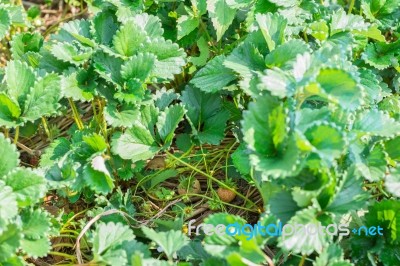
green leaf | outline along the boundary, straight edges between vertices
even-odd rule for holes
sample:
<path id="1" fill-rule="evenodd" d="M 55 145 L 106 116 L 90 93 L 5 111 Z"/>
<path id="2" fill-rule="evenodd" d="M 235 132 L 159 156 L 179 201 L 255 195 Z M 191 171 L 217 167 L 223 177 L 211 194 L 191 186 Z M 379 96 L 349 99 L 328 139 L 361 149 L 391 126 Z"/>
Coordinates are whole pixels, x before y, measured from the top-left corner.
<path id="1" fill-rule="evenodd" d="M 113 44 L 115 49 L 120 55 L 127 56 L 131 56 L 135 54 L 138 50 L 141 44 L 145 42 L 147 37 L 146 32 L 140 28 L 137 24 L 131 22 L 123 25 L 117 32 L 114 36 L 113 40 Z"/>
<path id="2" fill-rule="evenodd" d="M 381 32 L 376 25 L 370 27 L 366 30 L 359 30 L 357 29 L 352 31 L 355 33 L 372 39 L 376 40 L 380 42 L 385 42 L 386 40 L 384 36 Z"/>
<path id="3" fill-rule="evenodd" d="M 224 233 L 222 234 L 217 234 L 215 233 L 205 237 L 204 242 L 204 247 L 207 252 L 212 255 L 216 257 L 224 258 L 231 253 L 240 251 L 240 247 L 239 243 L 242 239 L 242 244 L 245 244 L 246 238 L 241 239 L 237 234 L 233 235 Z M 204 224 L 211 224 L 215 227 L 220 224 L 227 226 L 231 224 L 237 224 L 242 226 L 247 222 L 242 218 L 235 215 L 224 213 L 219 213 L 208 216 L 204 221 Z M 249 240 L 251 241 L 255 239 Z"/>
<path id="4" fill-rule="evenodd" d="M 11 144 L 10 140 L 5 138 L 4 134 L 0 134 L 0 152 L 3 156 L 0 157 L 0 180 L 2 180 L 8 173 L 19 165 L 19 154 L 15 145 Z"/>
<path id="5" fill-rule="evenodd" d="M 362 16 L 350 14 L 346 14 L 346 12 L 342 9 L 339 10 L 333 13 L 331 20 L 331 30 L 330 28 L 331 33 L 329 34 L 333 35 L 336 33 L 344 31 L 351 31 L 356 30 L 363 31 L 368 29 L 369 24 L 365 22 Z"/>
<path id="6" fill-rule="evenodd" d="M 170 107 L 168 107 L 162 112 L 160 114 L 156 125 L 158 130 L 159 135 L 161 139 L 165 146 L 169 147 L 171 144 L 174 136 L 174 132 L 178 125 L 181 120 L 182 120 L 185 113 L 183 106 L 179 104 L 177 104 Z"/>
<path id="7" fill-rule="evenodd" d="M 7 83 L 7 93 L 14 101 L 18 102 L 20 106 L 23 106 L 25 102 L 27 96 L 30 92 L 31 87 L 34 85 L 35 79 L 35 74 L 32 69 L 27 64 L 20 61 L 9 61 L 5 69 L 5 79 Z"/>
<path id="8" fill-rule="evenodd" d="M 160 149 L 160 148 L 148 130 L 148 129 L 140 125 L 134 125 L 131 129 L 127 130 L 124 134 L 117 134 L 113 136 L 112 141 L 111 148 L 114 154 L 118 155 L 122 158 L 127 160 L 129 159 L 134 162 L 148 159 L 154 156 Z"/>
<path id="9" fill-rule="evenodd" d="M 48 214 L 40 209 L 34 210 L 25 210 L 21 213 L 22 227 L 22 231 L 24 238 L 31 239 L 38 239 L 46 237 L 47 239 L 47 235 L 50 230 L 50 226 L 51 226 Z"/>
<path id="10" fill-rule="evenodd" d="M 43 78 L 39 78 L 39 79 L 31 89 L 30 93 L 27 97 L 25 104 L 24 111 L 23 115 L 25 119 L 32 121 L 37 119 L 43 116 L 49 116 L 55 114 L 60 105 L 58 102 L 61 98 L 61 92 L 60 90 L 61 84 L 59 76 L 55 74 L 49 74 Z"/>
<path id="11" fill-rule="evenodd" d="M 19 247 L 20 246 L 20 242 L 21 234 L 16 224 L 9 224 L 1 234 L 0 232 L 0 261 L 2 262 L 13 256 Z"/>
<path id="12" fill-rule="evenodd" d="M 375 202 L 373 205 L 368 208 L 368 212 L 365 216 L 366 220 L 366 226 L 376 226 L 380 225 L 383 229 L 383 233 L 385 238 L 387 238 L 388 242 L 398 244 L 400 241 L 400 201 L 392 199 L 394 200 L 383 200 L 379 202 Z"/>
<path id="13" fill-rule="evenodd" d="M 218 42 L 232 23 L 234 18 L 235 18 L 236 13 L 236 9 L 230 7 L 226 0 L 209 0 L 211 1 L 207 1 L 207 10 L 210 18 L 216 31 L 217 39 Z"/>
<path id="14" fill-rule="evenodd" d="M 226 124 L 230 116 L 229 111 L 225 109 L 222 109 L 221 111 L 216 114 L 212 116 L 207 118 L 202 126 L 202 130 L 197 133 L 199 139 L 201 143 L 208 143 L 213 145 L 217 145 L 221 142 L 225 135 Z"/>
<path id="15" fill-rule="evenodd" d="M 14 36 L 11 42 L 11 50 L 13 58 L 13 59 L 18 60 L 24 60 L 28 63 L 27 57 L 26 53 L 31 52 L 39 52 L 43 44 L 43 38 L 40 34 L 36 33 L 31 33 L 28 32 L 24 33 L 18 34 Z"/>
<path id="16" fill-rule="evenodd" d="M 94 32 L 93 36 L 99 44 L 110 45 L 113 39 L 113 37 L 117 30 L 119 25 L 118 24 L 117 18 L 114 13 L 110 10 L 102 10 L 104 11 L 98 13 L 93 19 L 92 28 L 93 26 Z"/>
<path id="17" fill-rule="evenodd" d="M 311 144 L 313 152 L 317 153 L 320 158 L 325 161 L 328 165 L 332 164 L 334 160 L 341 156 L 345 147 L 345 142 L 343 134 L 341 129 L 334 124 L 327 123 L 321 122 L 322 123 L 317 123 L 312 126 L 305 131 L 304 135 L 309 143 Z"/>
<path id="18" fill-rule="evenodd" d="M 267 69 L 263 75 L 260 75 L 260 79 L 261 83 L 256 87 L 260 90 L 267 90 L 272 94 L 270 95 L 276 96 L 280 98 L 289 97 L 293 95 L 294 91 L 293 81 L 291 77 L 284 71 L 279 69 Z"/>
<path id="19" fill-rule="evenodd" d="M 400 263 L 400 253 L 396 245 L 385 245 L 385 248 L 381 250 L 380 259 L 382 263 L 386 266 L 396 265 Z"/>
<path id="20" fill-rule="evenodd" d="M 369 196 L 369 194 L 362 189 L 362 179 L 355 175 L 354 170 L 349 170 L 347 173 L 343 174 L 339 180 L 337 181 L 337 185 L 335 190 L 335 194 L 332 199 L 332 200 L 326 208 L 325 210 L 337 214 L 345 214 L 353 210 L 357 211 L 364 207 Z"/>
<path id="21" fill-rule="evenodd" d="M 100 75 L 101 77 L 107 81 L 118 84 L 122 83 L 123 80 L 121 76 L 121 66 L 122 66 L 124 62 L 121 58 L 108 54 L 104 52 L 96 52 L 93 58 L 94 62 L 94 66 L 96 70 Z"/>
<path id="22" fill-rule="evenodd" d="M 107 122 L 107 123 L 113 127 L 132 127 L 135 122 L 135 121 L 139 116 L 139 111 L 137 108 L 130 105 L 125 104 L 120 107 L 117 107 L 117 105 L 108 103 L 105 108 L 104 111 L 104 115 Z"/>
<path id="23" fill-rule="evenodd" d="M 61 73 L 69 67 L 74 66 L 69 62 L 65 62 L 58 59 L 52 54 L 53 45 L 49 43 L 44 43 L 40 51 L 40 60 L 38 65 L 41 69 L 45 69 L 48 73 L 53 71 L 59 73 Z"/>
<path id="24" fill-rule="evenodd" d="M 66 98 L 71 98 L 75 101 L 81 101 L 85 102 L 93 99 L 98 83 L 94 79 L 94 74 L 92 70 L 78 69 L 71 69 L 72 71 L 63 74 L 61 78 L 61 85 L 62 95 Z"/>
<path id="25" fill-rule="evenodd" d="M 324 20 L 318 20 L 320 21 L 315 21 L 309 24 L 308 27 L 309 29 L 307 33 L 311 34 L 313 37 L 320 41 L 323 41 L 327 39 L 329 32 L 329 28 L 326 21 Z"/>
<path id="26" fill-rule="evenodd" d="M 5 185 L 5 184 L 1 179 L 0 182 L 0 189 L 1 187 L 0 194 L 0 223 L 1 225 L 1 221 L 6 222 L 10 219 L 17 215 L 18 211 L 16 196 L 13 192 L 11 187 Z M 2 234 L 4 229 L 0 227 L 0 234 Z"/>
<path id="27" fill-rule="evenodd" d="M 136 14 L 133 18 L 133 22 L 139 26 L 149 37 L 153 38 L 162 36 L 164 32 L 162 28 L 162 25 L 159 17 L 158 16 L 150 15 L 147 13 L 142 13 L 140 14 Z"/>
<path id="28" fill-rule="evenodd" d="M 318 258 L 317 258 L 313 264 L 315 266 L 352 266 L 353 264 L 346 260 L 344 260 L 344 255 L 343 251 L 339 245 L 335 244 L 331 244 L 326 248 L 325 248 Z"/>
<path id="29" fill-rule="evenodd" d="M 355 122 L 353 126 L 353 130 L 362 134 L 367 134 L 373 136 L 388 137 L 392 137 L 400 134 L 400 123 L 396 121 L 392 118 L 386 113 L 382 112 L 375 109 L 367 110 L 360 113 Z"/>
<path id="30" fill-rule="evenodd" d="M 160 111 L 164 111 L 173 101 L 178 99 L 179 98 L 179 94 L 175 93 L 175 90 L 171 89 L 167 90 L 166 89 L 164 86 L 161 90 L 157 90 L 152 96 L 152 97 L 154 100 L 155 105 Z"/>
<path id="31" fill-rule="evenodd" d="M 197 42 L 197 46 L 199 49 L 200 55 L 197 57 L 189 57 L 189 62 L 191 62 L 195 65 L 198 66 L 202 66 L 206 64 L 207 60 L 209 57 L 210 53 L 207 41 L 206 40 L 204 37 L 200 37 L 198 41 Z"/>
<path id="32" fill-rule="evenodd" d="M 0 40 L 4 38 L 8 32 L 8 31 L 10 28 L 11 24 L 11 20 L 10 16 L 8 12 L 5 8 L 1 7 L 0 8 Z"/>
<path id="33" fill-rule="evenodd" d="M 223 65 L 224 59 L 225 61 L 225 56 L 221 55 L 214 58 L 208 62 L 206 66 L 199 70 L 195 75 L 191 81 L 192 84 L 203 91 L 208 92 L 214 92 L 222 90 L 223 87 L 227 85 L 232 81 L 236 79 L 233 71 L 227 68 Z"/>
<path id="34" fill-rule="evenodd" d="M 21 110 L 17 103 L 13 100 L 7 95 L 2 92 L 0 92 L 0 125 L 3 125 L 7 127 L 14 127 L 19 124 L 18 118 L 19 118 L 21 114 Z"/>
<path id="35" fill-rule="evenodd" d="M 256 14 L 255 18 L 260 29 L 267 43 L 269 51 L 273 51 L 277 46 L 284 43 L 285 39 L 285 29 L 287 24 L 287 20 L 285 18 L 278 14 L 266 13 L 268 14 Z"/>
<path id="36" fill-rule="evenodd" d="M 362 59 L 367 63 L 372 66 L 380 70 L 386 69 L 386 68 L 390 67 L 393 63 L 397 61 L 396 57 L 400 54 L 400 39 L 395 42 L 391 43 L 382 42 L 372 43 L 368 44 L 364 51 L 362 55 Z"/>
<path id="37" fill-rule="evenodd" d="M 243 175 L 248 175 L 250 174 L 251 166 L 249 162 L 248 153 L 246 148 L 244 144 L 242 142 L 239 146 L 231 156 L 232 158 L 233 163 L 236 169 Z"/>
<path id="38" fill-rule="evenodd" d="M 389 176 L 388 174 L 385 178 L 385 187 L 388 192 L 399 198 L 400 198 L 400 169 L 399 167 L 395 167 L 397 168 L 391 170 Z"/>
<path id="39" fill-rule="evenodd" d="M 208 143 L 216 145 L 223 139 L 227 120 L 229 119 L 229 112 L 222 107 L 220 96 L 216 94 L 205 93 L 194 87 L 187 86 L 185 90 L 182 93 L 182 101 L 187 111 L 187 116 L 192 126 L 193 134 L 198 136 L 199 140 L 203 143 Z"/>
<path id="40" fill-rule="evenodd" d="M 159 245 L 168 258 L 171 259 L 173 258 L 173 254 L 178 251 L 183 247 L 188 244 L 189 241 L 187 237 L 180 231 L 171 230 L 166 232 L 157 232 L 152 229 L 143 226 L 142 230 L 146 237 L 147 237 Z"/>
<path id="41" fill-rule="evenodd" d="M 98 224 L 93 234 L 93 247 L 92 249 L 96 260 L 98 258 L 103 256 L 107 256 L 107 253 L 113 248 L 117 247 L 121 248 L 119 245 L 125 241 L 132 241 L 135 237 L 132 231 L 129 226 L 118 223 L 109 222 L 108 224 L 102 223 Z"/>
<path id="42" fill-rule="evenodd" d="M 129 240 L 131 241 L 125 241 L 122 243 L 122 247 L 125 251 L 127 255 L 127 258 L 131 258 L 135 253 L 139 253 L 144 256 L 143 257 L 147 258 L 151 257 L 150 251 L 148 246 L 138 241 L 134 240 Z"/>
<path id="43" fill-rule="evenodd" d="M 29 206 L 38 202 L 45 194 L 47 191 L 45 178 L 35 173 L 31 170 L 23 168 L 18 168 L 8 174 L 5 180 L 6 184 L 12 188 L 17 198 L 18 206 L 23 207 Z"/>
<path id="44" fill-rule="evenodd" d="M 248 146 L 250 153 L 250 162 L 256 169 L 262 172 L 264 177 L 271 175 L 276 178 L 281 178 L 293 174 L 299 169 L 302 162 L 302 157 L 296 145 L 296 142 L 293 136 L 288 136 L 288 116 L 287 111 L 279 101 L 274 97 L 266 95 L 258 98 L 256 102 L 250 103 L 248 111 L 244 112 L 244 119 L 242 122 L 242 131 L 244 135 L 244 139 Z"/>
<path id="45" fill-rule="evenodd" d="M 147 53 L 139 53 L 139 54 L 132 56 L 129 61 L 125 62 L 125 63 L 121 68 L 121 76 L 126 80 L 132 79 L 134 78 L 139 80 L 143 82 L 148 78 L 154 67 L 156 58 L 153 54 Z"/>
<path id="46" fill-rule="evenodd" d="M 258 48 L 254 43 L 252 39 L 253 34 L 246 38 L 244 42 L 233 50 L 223 63 L 225 66 L 231 69 L 239 74 L 241 78 L 239 81 L 239 85 L 246 93 L 250 95 L 257 95 L 259 91 L 255 92 L 251 89 L 252 85 L 251 84 L 257 81 L 257 73 L 264 71 L 266 67 L 263 56 L 260 52 Z"/>
<path id="47" fill-rule="evenodd" d="M 91 48 L 85 47 L 80 45 L 75 42 L 71 43 L 73 44 L 67 43 L 58 43 L 53 45 L 52 48 L 51 53 L 58 59 L 62 61 L 71 63 L 77 66 L 83 65 L 87 60 L 89 60 L 92 55 L 93 51 Z"/>
<path id="48" fill-rule="evenodd" d="M 308 44 L 303 41 L 299 40 L 291 40 L 281 45 L 280 45 L 270 53 L 265 56 L 265 63 L 268 68 L 278 67 L 282 69 L 287 69 L 291 68 L 293 64 L 296 60 L 298 55 L 300 55 L 310 51 Z"/>
<path id="49" fill-rule="evenodd" d="M 367 69 L 360 69 L 359 71 L 360 73 L 361 83 L 365 90 L 367 99 L 370 104 L 374 103 L 379 102 L 382 100 L 384 93 L 384 88 L 386 87 L 382 81 L 382 78 L 378 75 L 374 74 L 371 70 Z"/>
<path id="50" fill-rule="evenodd" d="M 21 239 L 21 247 L 24 252 L 28 254 L 28 256 L 35 257 L 44 257 L 50 252 L 51 248 L 51 243 L 47 237 L 43 238 L 35 239 L 26 239 L 28 238 Z"/>
<path id="51" fill-rule="evenodd" d="M 192 16 L 182 15 L 184 16 L 180 16 L 177 21 L 177 38 L 178 40 L 186 36 L 199 27 L 199 18 L 197 18 Z"/>
<path id="52" fill-rule="evenodd" d="M 166 170 L 159 171 L 156 175 L 152 177 L 148 190 L 150 190 L 156 187 L 156 186 L 170 178 L 175 177 L 176 177 L 180 174 L 179 173 L 177 170 L 173 169 L 164 169 Z"/>
<path id="53" fill-rule="evenodd" d="M 12 23 L 14 26 L 23 27 L 29 26 L 29 25 L 24 7 L 21 5 L 10 5 L 5 8 L 8 10 Z"/>
<path id="54" fill-rule="evenodd" d="M 353 110 L 357 108 L 362 103 L 363 95 L 363 88 L 357 84 L 356 80 L 348 73 L 343 70 L 339 69 L 322 69 L 316 79 L 323 91 L 328 95 L 328 99 L 336 103 L 344 108 L 349 110 Z"/>
<path id="55" fill-rule="evenodd" d="M 316 252 L 320 253 L 327 246 L 328 242 L 327 236 L 324 233 L 318 232 L 314 234 L 305 233 L 304 231 L 298 230 L 290 232 L 290 229 L 288 229 L 285 236 L 285 232 L 282 232 L 282 235 L 279 239 L 279 245 L 284 251 L 289 252 L 300 253 L 303 255 L 308 255 L 316 251 Z M 317 218 L 317 210 L 312 208 L 307 208 L 309 209 L 304 209 L 296 213 L 296 215 L 290 219 L 288 223 L 294 228 L 298 227 L 298 225 L 309 226 L 315 227 L 316 229 L 320 222 Z"/>
<path id="56" fill-rule="evenodd" d="M 82 19 L 83 20 L 74 20 L 64 24 L 61 28 L 59 33 L 55 37 L 58 41 L 66 43 L 70 43 L 76 40 L 81 44 L 86 45 L 84 46 L 96 47 L 95 43 L 92 39 L 92 37 L 90 33 L 90 22 Z"/>
<path id="57" fill-rule="evenodd" d="M 271 196 L 269 202 L 271 213 L 276 217 L 284 224 L 285 224 L 294 216 L 296 212 L 300 210 L 300 208 L 294 200 L 291 193 L 287 191 L 283 190 Z"/>
<path id="58" fill-rule="evenodd" d="M 175 74 L 180 74 L 182 71 L 182 67 L 186 64 L 185 59 L 186 54 L 185 54 L 184 50 L 170 40 L 166 40 L 160 37 L 149 40 L 145 45 L 141 46 L 141 52 L 146 52 L 153 53 L 157 58 L 153 71 L 153 75 L 158 78 L 163 79 L 173 79 Z"/>
<path id="59" fill-rule="evenodd" d="M 83 176 L 85 181 L 88 185 L 90 189 L 94 190 L 97 193 L 103 194 L 107 194 L 113 190 L 114 186 L 113 180 L 110 173 L 107 168 L 105 160 L 102 156 L 98 155 L 93 158 L 90 163 L 85 166 L 83 170 Z"/>
<path id="60" fill-rule="evenodd" d="M 371 148 L 365 147 L 363 143 L 359 141 L 356 143 L 352 143 L 350 147 L 351 151 L 354 156 L 354 160 L 356 168 L 356 172 L 363 176 L 366 179 L 372 182 L 381 180 L 386 174 L 387 170 L 387 161 L 386 154 L 382 146 L 379 142 Z"/>

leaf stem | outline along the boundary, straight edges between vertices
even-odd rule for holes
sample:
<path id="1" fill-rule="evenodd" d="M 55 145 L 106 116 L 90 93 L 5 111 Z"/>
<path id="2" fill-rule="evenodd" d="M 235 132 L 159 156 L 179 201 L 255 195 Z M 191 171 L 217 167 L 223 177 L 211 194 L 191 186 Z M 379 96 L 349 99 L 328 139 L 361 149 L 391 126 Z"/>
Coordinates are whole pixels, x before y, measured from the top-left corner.
<path id="1" fill-rule="evenodd" d="M 15 131 L 14 140 L 14 144 L 17 144 L 19 136 L 19 126 L 17 126 Z"/>
<path id="2" fill-rule="evenodd" d="M 42 120 L 43 127 L 47 136 L 49 140 L 52 140 L 52 137 L 51 137 L 47 121 L 44 116 L 43 118 L 42 116 L 41 120 Z"/>
<path id="3" fill-rule="evenodd" d="M 51 251 L 47 254 L 58 256 L 64 257 L 69 259 L 73 261 L 77 260 L 76 259 L 75 256 L 66 254 L 66 253 L 59 252 L 53 251 Z"/>
<path id="4" fill-rule="evenodd" d="M 84 128 L 83 123 L 81 119 L 78 111 L 76 106 L 74 102 L 71 98 L 68 98 L 68 100 L 72 110 L 74 119 L 76 123 L 79 130 L 82 130 Z"/>
<path id="5" fill-rule="evenodd" d="M 299 266 L 303 266 L 305 262 L 306 258 L 306 255 L 303 255 L 299 264 Z"/>
<path id="6" fill-rule="evenodd" d="M 348 14 L 351 14 L 353 8 L 355 3 L 355 0 L 350 0 L 349 9 L 348 10 Z"/>
<path id="7" fill-rule="evenodd" d="M 4 130 L 4 134 L 6 138 L 9 138 L 9 132 L 8 128 L 5 127 Z"/>

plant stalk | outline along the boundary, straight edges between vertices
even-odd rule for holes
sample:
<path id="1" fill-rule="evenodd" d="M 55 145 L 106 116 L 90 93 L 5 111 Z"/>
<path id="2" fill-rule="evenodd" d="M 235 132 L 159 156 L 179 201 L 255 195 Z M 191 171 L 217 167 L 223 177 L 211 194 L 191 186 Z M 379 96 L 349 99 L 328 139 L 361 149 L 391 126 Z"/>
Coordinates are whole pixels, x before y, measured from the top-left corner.
<path id="1" fill-rule="evenodd" d="M 73 115 L 75 122 L 76 123 L 79 130 L 82 130 L 84 128 L 83 123 L 81 119 L 78 111 L 76 106 L 74 102 L 70 97 L 68 100 L 73 113 Z"/>

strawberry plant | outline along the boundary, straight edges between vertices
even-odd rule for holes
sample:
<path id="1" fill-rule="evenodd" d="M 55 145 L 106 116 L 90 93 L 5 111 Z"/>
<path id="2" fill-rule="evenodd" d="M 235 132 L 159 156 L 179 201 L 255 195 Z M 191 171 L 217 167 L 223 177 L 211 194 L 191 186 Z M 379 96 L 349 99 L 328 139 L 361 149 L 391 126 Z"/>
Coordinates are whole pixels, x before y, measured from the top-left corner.
<path id="1" fill-rule="evenodd" d="M 46 179 L 40 174 L 26 168 L 18 167 L 19 159 L 19 154 L 16 149 L 15 145 L 12 144 L 0 133 L 0 147 L 2 154 L 6 155 L 1 157 L 0 178 L 0 184 L 1 188 L 0 197 L 0 263 L 7 265 L 23 265 L 23 255 L 35 257 L 45 256 L 51 249 L 50 242 L 48 238 L 51 233 L 52 225 L 49 214 L 38 206 L 47 191 Z"/>

